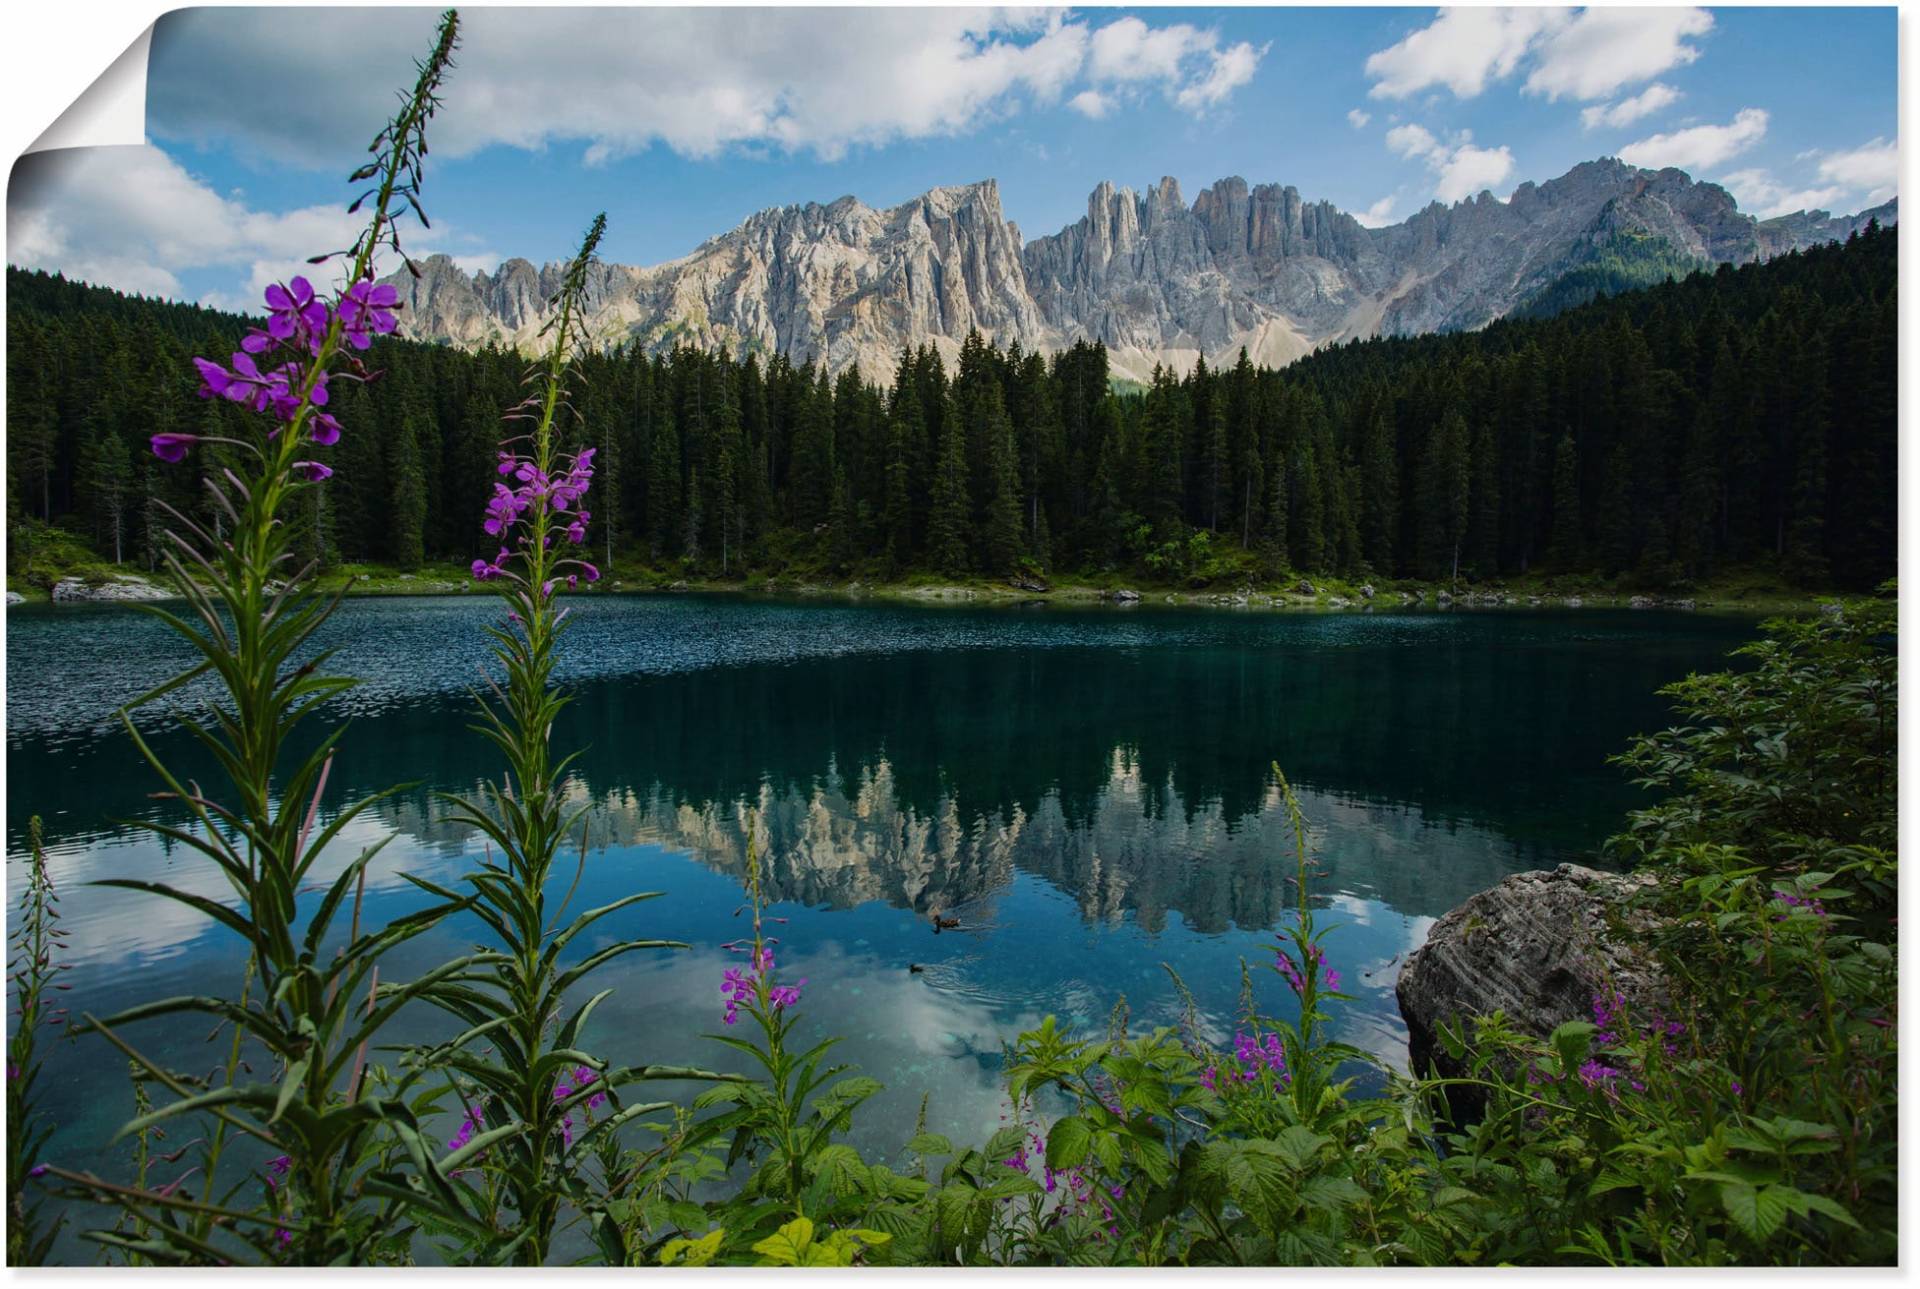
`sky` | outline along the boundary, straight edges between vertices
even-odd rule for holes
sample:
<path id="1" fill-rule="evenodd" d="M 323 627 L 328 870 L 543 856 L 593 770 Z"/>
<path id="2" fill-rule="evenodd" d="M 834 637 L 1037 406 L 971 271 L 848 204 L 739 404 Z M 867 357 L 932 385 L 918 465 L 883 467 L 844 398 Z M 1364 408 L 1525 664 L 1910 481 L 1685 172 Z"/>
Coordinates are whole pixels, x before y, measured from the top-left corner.
<path id="1" fill-rule="evenodd" d="M 1760 218 L 1810 207 L 1852 213 L 1896 194 L 1898 85 L 1895 8 L 1594 8 L 1579 9 L 1222 8 L 942 9 L 467 9 L 458 61 L 431 129 L 425 202 L 433 227 L 407 230 L 408 249 L 491 271 L 503 258 L 564 259 L 596 211 L 609 216 L 603 259 L 645 265 L 681 256 L 760 209 L 850 195 L 882 208 L 941 185 L 997 178 L 1005 212 L 1030 240 L 1078 220 L 1101 180 L 1140 191 L 1170 174 L 1188 199 L 1222 176 L 1288 184 L 1375 227 L 1489 190 L 1498 198 L 1601 155 L 1717 181 Z M 148 72 L 147 146 L 38 153 L 17 164 L 8 192 L 8 261 L 139 292 L 245 309 L 310 255 L 351 241 L 345 182 L 434 32 L 436 9 L 179 9 L 157 23 Z"/>

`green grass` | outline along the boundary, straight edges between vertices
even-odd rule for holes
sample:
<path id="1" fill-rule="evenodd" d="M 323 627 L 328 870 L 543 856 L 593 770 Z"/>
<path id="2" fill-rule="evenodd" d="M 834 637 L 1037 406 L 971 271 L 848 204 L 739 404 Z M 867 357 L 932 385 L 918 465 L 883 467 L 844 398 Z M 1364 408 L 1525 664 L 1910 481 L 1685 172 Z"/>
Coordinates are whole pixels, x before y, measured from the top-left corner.
<path id="1" fill-rule="evenodd" d="M 1551 605 L 1576 596 L 1591 605 L 1623 604 L 1645 591 L 1630 579 L 1540 572 L 1449 587 L 1444 581 L 1271 572 L 1256 555 L 1223 541 L 1197 571 L 1156 579 L 1125 571 L 1097 570 L 1043 574 L 1049 600 L 1094 600 L 1125 587 L 1156 603 L 1211 604 L 1251 591 L 1256 604 L 1278 597 L 1283 604 L 1328 606 L 1337 597 L 1362 606 L 1361 585 L 1372 585 L 1376 605 L 1398 606 L 1400 595 L 1422 593 L 1430 605 L 1442 590 L 1511 596 L 1521 606 L 1536 597 Z M 1013 602 L 1036 597 L 1002 578 L 979 575 L 953 576 L 917 569 L 890 578 L 878 560 L 860 561 L 844 573 L 828 567 L 814 540 L 786 532 L 773 534 L 755 567 L 734 566 L 727 575 L 680 560 L 651 561 L 640 548 L 617 553 L 606 566 L 599 590 L 733 592 L 845 595 L 915 601 Z M 30 520 L 15 527 L 8 551 L 7 586 L 30 599 L 45 600 L 56 581 L 73 576 L 95 584 L 117 577 L 157 578 L 140 565 L 105 562 L 80 535 Z M 1764 612 L 1805 611 L 1827 596 L 1789 586 L 1769 564 L 1721 572 L 1700 583 L 1652 594 L 1661 600 L 1692 599 L 1698 607 Z M 475 594 L 480 591 L 464 562 L 434 561 L 408 572 L 380 563 L 339 564 L 320 573 L 320 585 L 331 590 L 351 577 L 353 595 Z M 1316 589 L 1311 601 L 1295 589 L 1304 579 Z"/>

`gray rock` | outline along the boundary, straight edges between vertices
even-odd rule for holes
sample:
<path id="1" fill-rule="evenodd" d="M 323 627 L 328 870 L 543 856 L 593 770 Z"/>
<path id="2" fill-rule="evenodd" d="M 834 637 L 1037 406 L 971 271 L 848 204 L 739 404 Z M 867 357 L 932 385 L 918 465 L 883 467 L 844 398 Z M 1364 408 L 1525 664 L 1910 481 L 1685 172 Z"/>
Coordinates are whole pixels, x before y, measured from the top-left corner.
<path id="1" fill-rule="evenodd" d="M 1358 594 L 1364 599 L 1369 600 L 1373 599 L 1375 595 L 1375 588 L 1370 584 L 1363 584 L 1358 590 Z"/>
<path id="2" fill-rule="evenodd" d="M 1118 603 L 1131 603 L 1138 602 L 1141 598 L 1139 593 L 1130 589 L 1122 588 L 1109 593 L 1108 598 Z"/>
<path id="3" fill-rule="evenodd" d="M 52 587 L 51 599 L 57 603 L 137 602 L 170 599 L 172 593 L 141 578 L 126 576 L 91 586 L 78 577 L 63 578 Z"/>
<path id="4" fill-rule="evenodd" d="M 1431 1063 L 1449 1077 L 1465 1072 L 1438 1042 L 1439 1025 L 1501 1011 L 1517 1031 L 1544 1038 L 1565 1021 L 1590 1018 L 1595 994 L 1623 993 L 1633 1014 L 1651 1016 L 1667 997 L 1658 969 L 1645 945 L 1657 921 L 1651 911 L 1629 907 L 1632 895 L 1655 884 L 1652 875 L 1610 873 L 1564 863 L 1554 870 L 1519 873 L 1476 895 L 1440 919 L 1402 967 L 1395 992 L 1408 1028 L 1412 1069 L 1423 1073 Z"/>
<path id="5" fill-rule="evenodd" d="M 1636 609 L 1644 609 L 1656 607 L 1657 601 L 1652 597 L 1641 595 L 1635 595 L 1629 599 L 1629 607 Z"/>
<path id="6" fill-rule="evenodd" d="M 636 344 L 652 355 L 681 344 L 818 361 L 834 373 L 855 366 L 870 380 L 891 381 L 900 349 L 931 344 L 951 366 L 970 330 L 1000 345 L 1053 353 L 1084 340 L 1106 345 L 1113 375 L 1144 381 L 1157 363 L 1187 373 L 1199 359 L 1230 366 L 1243 348 L 1256 363 L 1279 367 L 1323 346 L 1354 338 L 1477 328 L 1507 314 L 1620 235 L 1647 236 L 1704 261 L 1741 264 L 1845 237 L 1872 217 L 1897 222 L 1895 202 L 1850 217 L 1810 211 L 1756 223 L 1723 188 L 1672 169 L 1645 171 L 1611 158 L 1585 163 L 1544 184 L 1524 183 L 1503 203 L 1487 191 L 1450 206 L 1432 203 L 1399 224 L 1371 230 L 1329 203 L 1304 200 L 1294 187 L 1222 178 L 1188 204 L 1174 179 L 1164 178 L 1141 194 L 1103 181 L 1089 196 L 1085 216 L 1054 234 L 1029 240 L 1005 217 L 994 179 L 936 189 L 882 211 L 851 198 L 764 210 L 676 259 L 649 268 L 600 263 L 592 269 L 586 327 L 595 342 Z M 403 296 L 402 328 L 412 337 L 477 348 L 488 343 L 534 348 L 565 266 L 514 259 L 470 277 L 442 253 L 388 279 Z"/>
<path id="7" fill-rule="evenodd" d="M 9 606 L 25 602 L 26 597 L 16 592 L 10 590 L 6 592 L 6 604 Z"/>
<path id="8" fill-rule="evenodd" d="M 1308 596 L 1313 596 L 1317 593 L 1314 585 L 1306 579 L 1303 579 L 1297 583 L 1294 589 L 1297 594 Z"/>

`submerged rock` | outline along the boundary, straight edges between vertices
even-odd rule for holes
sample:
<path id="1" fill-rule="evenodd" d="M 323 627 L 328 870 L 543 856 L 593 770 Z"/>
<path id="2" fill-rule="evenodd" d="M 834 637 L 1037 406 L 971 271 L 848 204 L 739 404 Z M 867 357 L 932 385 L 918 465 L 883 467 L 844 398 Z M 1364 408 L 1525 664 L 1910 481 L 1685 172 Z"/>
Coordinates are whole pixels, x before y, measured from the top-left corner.
<path id="1" fill-rule="evenodd" d="M 1652 875 L 1611 873 L 1564 863 L 1554 870 L 1519 873 L 1468 899 L 1431 927 L 1426 943 L 1407 958 L 1398 977 L 1396 996 L 1408 1027 L 1411 1069 L 1422 1074 L 1432 1065 L 1448 1078 L 1465 1074 L 1464 1063 L 1453 1061 L 1438 1041 L 1440 1025 L 1501 1010 L 1516 1031 L 1543 1038 L 1565 1021 L 1590 1018 L 1595 994 L 1623 993 L 1632 1012 L 1650 1015 L 1666 995 L 1658 968 L 1645 944 L 1657 920 L 1651 911 L 1629 907 L 1631 896 L 1655 883 Z M 1473 1099 L 1454 1097 L 1455 1109 L 1471 1114 Z"/>

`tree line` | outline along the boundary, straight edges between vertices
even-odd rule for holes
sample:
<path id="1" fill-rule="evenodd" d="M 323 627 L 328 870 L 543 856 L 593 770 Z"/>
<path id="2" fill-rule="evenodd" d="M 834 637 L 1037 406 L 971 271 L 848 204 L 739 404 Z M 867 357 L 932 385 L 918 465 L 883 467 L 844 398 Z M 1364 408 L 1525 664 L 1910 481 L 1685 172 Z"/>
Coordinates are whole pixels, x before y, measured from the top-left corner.
<path id="1" fill-rule="evenodd" d="M 1896 520 L 1896 231 L 1874 226 L 1847 241 L 1736 269 L 1729 266 L 1473 332 L 1348 342 L 1276 371 L 1250 363 L 1157 372 L 1143 389 L 1113 381 L 1105 348 L 1084 342 L 1049 357 L 968 337 L 951 364 L 930 346 L 903 352 L 888 386 L 780 356 L 610 348 L 582 357 L 574 390 L 581 438 L 597 447 L 590 545 L 619 573 L 645 567 L 726 578 L 767 570 L 845 576 L 1122 574 L 1167 582 L 1292 575 L 1492 579 L 1537 571 L 1625 578 L 1647 588 L 1679 587 L 1728 567 L 1769 563 L 1803 586 L 1871 586 L 1893 573 Z M 50 521 L 85 537 L 102 558 L 149 566 L 157 557 L 166 503 L 220 525 L 197 482 L 231 448 L 197 447 L 197 470 L 158 466 L 145 441 L 164 430 L 233 438 L 244 413 L 195 397 L 190 355 L 229 353 L 248 324 L 240 317 L 9 269 L 8 502 L 12 522 Z M 333 408 L 346 430 L 330 458 L 336 477 L 304 499 L 300 547 L 325 563 L 368 560 L 406 567 L 488 553 L 478 523 L 494 483 L 500 409 L 516 401 L 522 356 L 385 339 L 369 355 L 379 380 L 337 388 Z"/>

